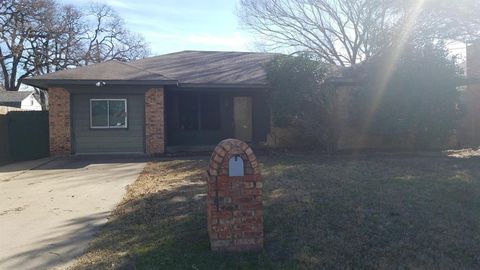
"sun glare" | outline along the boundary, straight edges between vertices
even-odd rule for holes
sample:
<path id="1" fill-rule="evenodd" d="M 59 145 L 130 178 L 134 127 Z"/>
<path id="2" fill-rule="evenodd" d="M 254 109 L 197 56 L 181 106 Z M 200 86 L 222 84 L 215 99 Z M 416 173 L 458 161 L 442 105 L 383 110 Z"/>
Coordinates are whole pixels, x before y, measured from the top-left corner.
<path id="1" fill-rule="evenodd" d="M 386 88 L 394 73 L 398 62 L 411 35 L 414 29 L 415 24 L 427 0 L 416 0 L 407 12 L 405 22 L 399 34 L 394 41 L 390 52 L 388 52 L 389 58 L 383 65 L 383 71 L 375 86 L 377 91 L 373 98 L 372 105 L 369 110 L 363 126 L 361 135 L 360 142 L 364 142 L 367 137 L 368 131 L 373 120 L 374 115 L 377 110 L 385 92 Z"/>

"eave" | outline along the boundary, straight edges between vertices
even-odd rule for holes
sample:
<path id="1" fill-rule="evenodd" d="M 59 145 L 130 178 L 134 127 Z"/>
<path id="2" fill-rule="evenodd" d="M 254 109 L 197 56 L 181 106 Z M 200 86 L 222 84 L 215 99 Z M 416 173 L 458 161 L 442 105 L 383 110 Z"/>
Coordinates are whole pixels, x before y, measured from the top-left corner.
<path id="1" fill-rule="evenodd" d="M 174 80 L 104 80 L 100 79 L 92 80 L 64 80 L 66 79 L 58 80 L 34 79 L 23 79 L 22 83 L 32 86 L 47 90 L 50 87 L 67 86 L 71 85 L 92 86 L 96 86 L 96 84 L 100 82 L 105 83 L 104 85 L 123 85 L 128 86 L 133 85 L 150 86 L 157 86 L 178 85 L 178 81 Z"/>

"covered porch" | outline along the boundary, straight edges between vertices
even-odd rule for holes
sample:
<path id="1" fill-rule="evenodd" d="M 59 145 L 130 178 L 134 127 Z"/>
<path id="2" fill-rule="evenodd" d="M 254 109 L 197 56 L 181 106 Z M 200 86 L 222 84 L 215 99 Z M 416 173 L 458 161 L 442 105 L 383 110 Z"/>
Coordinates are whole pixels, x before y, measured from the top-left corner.
<path id="1" fill-rule="evenodd" d="M 270 114 L 264 89 L 220 88 L 188 88 L 172 87 L 166 89 L 165 96 L 166 131 L 166 152 L 211 150 L 218 142 L 226 138 L 236 138 L 253 145 L 260 145 L 265 141 L 270 129 Z"/>

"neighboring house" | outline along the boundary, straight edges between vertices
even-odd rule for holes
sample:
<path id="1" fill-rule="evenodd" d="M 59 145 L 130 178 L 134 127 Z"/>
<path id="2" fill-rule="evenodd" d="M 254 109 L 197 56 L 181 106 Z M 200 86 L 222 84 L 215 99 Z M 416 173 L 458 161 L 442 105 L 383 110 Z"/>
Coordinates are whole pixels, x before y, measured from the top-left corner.
<path id="1" fill-rule="evenodd" d="M 38 111 L 42 110 L 41 104 L 38 100 L 33 91 L 10 91 L 0 90 L 0 106 L 4 106 L 23 110 Z"/>
<path id="2" fill-rule="evenodd" d="M 125 63 L 114 61 L 23 79 L 23 83 L 45 89 L 49 91 L 50 139 L 51 153 L 55 155 L 89 153 L 136 153 L 161 154 L 167 151 L 201 149 L 197 146 L 213 146 L 225 138 L 237 138 L 255 145 L 265 143 L 270 130 L 270 113 L 266 99 L 267 79 L 263 64 L 273 58 L 274 54 L 264 53 L 232 52 L 183 51 Z"/>

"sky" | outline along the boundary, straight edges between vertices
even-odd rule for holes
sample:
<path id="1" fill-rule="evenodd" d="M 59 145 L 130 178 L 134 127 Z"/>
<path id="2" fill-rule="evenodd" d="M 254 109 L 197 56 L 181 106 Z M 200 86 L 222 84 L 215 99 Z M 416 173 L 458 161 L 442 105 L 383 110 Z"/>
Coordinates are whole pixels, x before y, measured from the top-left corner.
<path id="1" fill-rule="evenodd" d="M 240 25 L 239 19 L 235 13 L 239 0 L 56 0 L 61 3 L 68 4 L 73 4 L 81 7 L 93 2 L 104 3 L 114 8 L 125 21 L 129 30 L 142 34 L 150 45 L 152 55 L 157 55 L 184 50 L 243 51 L 258 51 L 258 37 Z M 452 54 L 460 55 L 460 59 L 465 57 L 465 44 L 455 44 L 450 47 Z"/>
<path id="2" fill-rule="evenodd" d="M 156 55 L 184 50 L 210 50 L 233 51 L 246 51 L 253 50 L 253 34 L 242 28 L 235 13 L 238 0 L 132 0 L 98 0 L 94 2 L 108 4 L 116 10 L 125 21 L 128 29 L 141 34 L 150 44 L 152 54 Z M 59 3 L 72 4 L 79 6 L 86 5 L 92 0 L 60 0 Z"/>

